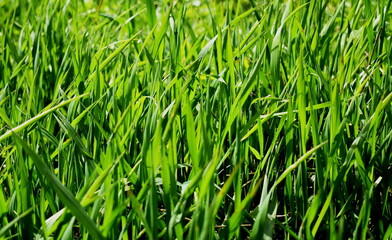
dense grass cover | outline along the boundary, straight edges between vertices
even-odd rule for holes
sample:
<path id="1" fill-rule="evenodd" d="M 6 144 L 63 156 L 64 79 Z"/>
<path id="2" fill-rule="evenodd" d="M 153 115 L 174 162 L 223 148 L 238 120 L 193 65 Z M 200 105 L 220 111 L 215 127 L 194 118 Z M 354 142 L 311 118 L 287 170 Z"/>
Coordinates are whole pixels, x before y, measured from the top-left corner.
<path id="1" fill-rule="evenodd" d="M 2 0 L 0 7 L 0 239 L 11 239 L 256 239 L 390 239 L 392 235 L 392 107 L 391 0 L 332 0 L 152 1 Z"/>

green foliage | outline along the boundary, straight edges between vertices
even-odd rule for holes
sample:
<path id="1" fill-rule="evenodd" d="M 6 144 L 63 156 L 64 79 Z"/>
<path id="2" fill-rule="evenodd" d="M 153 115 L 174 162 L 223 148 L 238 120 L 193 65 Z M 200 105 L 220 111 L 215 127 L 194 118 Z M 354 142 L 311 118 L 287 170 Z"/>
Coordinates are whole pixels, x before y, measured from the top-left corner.
<path id="1" fill-rule="evenodd" d="M 392 120 L 392 16 L 391 1 L 348 0 L 226 1 L 152 1 L 0 0 L 0 239 L 320 239 L 392 239 Z"/>

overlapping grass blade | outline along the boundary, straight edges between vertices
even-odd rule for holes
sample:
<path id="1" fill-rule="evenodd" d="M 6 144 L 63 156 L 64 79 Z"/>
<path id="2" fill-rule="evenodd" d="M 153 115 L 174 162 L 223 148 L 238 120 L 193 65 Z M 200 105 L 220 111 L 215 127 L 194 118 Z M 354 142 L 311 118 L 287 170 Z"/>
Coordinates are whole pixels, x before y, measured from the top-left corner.
<path id="1" fill-rule="evenodd" d="M 54 190 L 57 194 L 59 198 L 63 203 L 72 213 L 79 221 L 90 233 L 94 238 L 99 239 L 103 239 L 103 237 L 96 225 L 87 214 L 80 204 L 75 198 L 73 194 L 66 188 L 64 187 L 58 179 L 52 172 L 47 165 L 39 156 L 35 151 L 30 148 L 24 140 L 20 138 L 17 134 L 12 134 L 17 143 L 17 146 L 22 148 L 30 157 L 33 160 L 34 164 L 38 170 L 50 184 L 50 185 Z"/>

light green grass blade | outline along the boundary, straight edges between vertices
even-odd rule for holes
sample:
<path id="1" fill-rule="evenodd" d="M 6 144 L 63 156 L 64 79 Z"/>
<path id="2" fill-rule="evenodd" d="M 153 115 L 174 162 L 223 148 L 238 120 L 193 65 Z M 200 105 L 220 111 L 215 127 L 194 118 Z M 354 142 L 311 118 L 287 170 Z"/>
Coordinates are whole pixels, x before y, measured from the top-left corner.
<path id="1" fill-rule="evenodd" d="M 279 183 L 283 181 L 288 174 L 299 166 L 299 164 L 306 160 L 308 158 L 316 151 L 328 142 L 326 141 L 314 147 L 308 151 L 295 162 L 286 169 L 279 177 L 274 183 L 274 184 L 271 188 L 271 189 L 275 189 Z"/>
<path id="2" fill-rule="evenodd" d="M 86 93 L 81 95 L 80 95 L 70 99 L 62 102 L 55 106 L 46 110 L 32 118 L 23 123 L 18 126 L 15 127 L 10 130 L 9 130 L 1 136 L 0 137 L 0 141 L 2 141 L 9 137 L 14 133 L 17 133 L 28 127 L 30 125 L 36 122 L 47 115 L 51 113 L 64 106 L 89 95 L 90 94 Z"/>

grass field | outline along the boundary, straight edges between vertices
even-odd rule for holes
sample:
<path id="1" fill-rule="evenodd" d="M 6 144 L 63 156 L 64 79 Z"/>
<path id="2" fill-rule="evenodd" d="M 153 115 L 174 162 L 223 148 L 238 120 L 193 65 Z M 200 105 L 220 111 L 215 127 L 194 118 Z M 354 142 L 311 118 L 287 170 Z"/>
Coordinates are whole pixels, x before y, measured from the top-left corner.
<path id="1" fill-rule="evenodd" d="M 392 9 L 390 0 L 231 0 L 134 1 L 26 0 L 1 0 L 0 8 L 0 239 L 314 239 L 392 239 Z"/>

